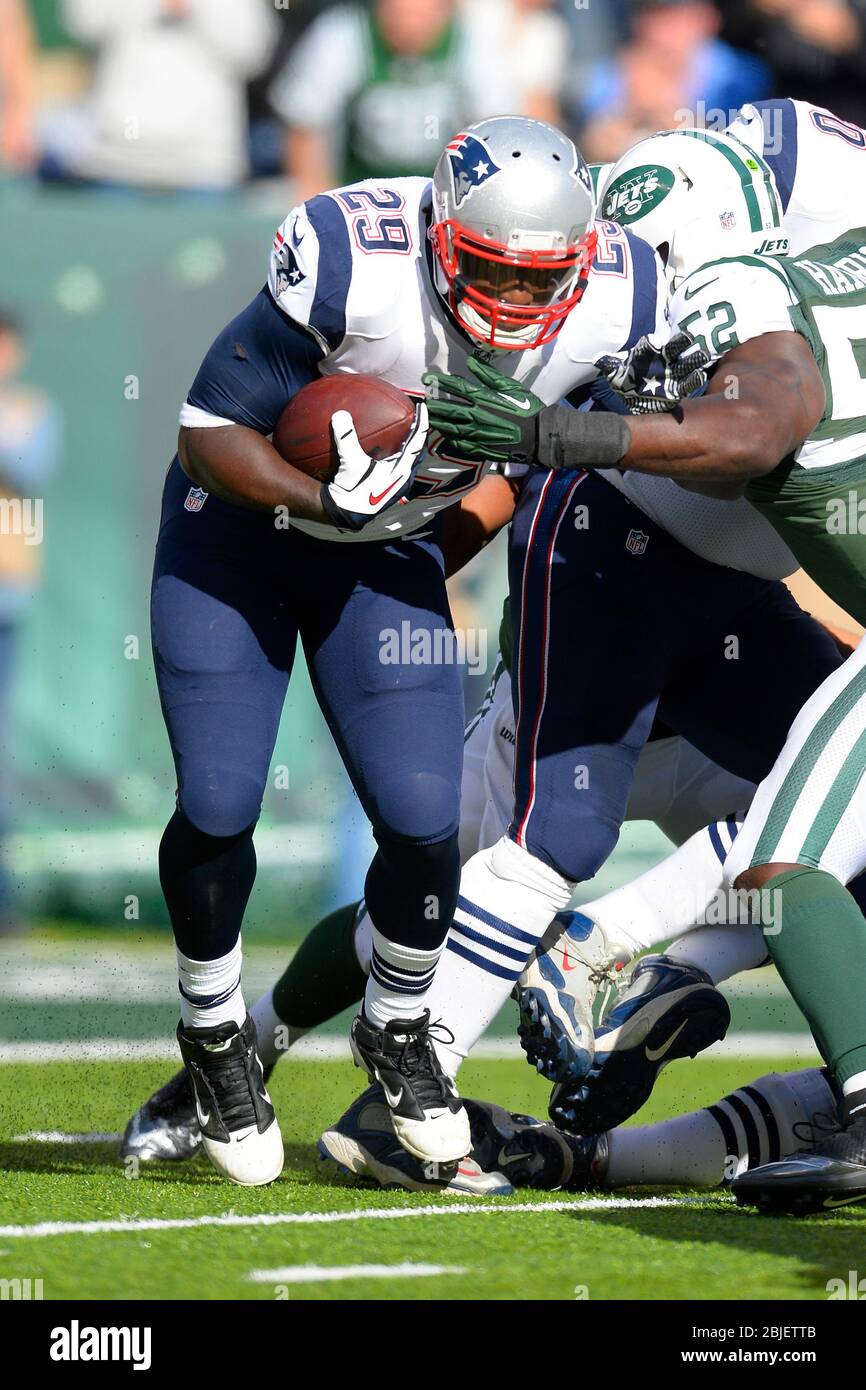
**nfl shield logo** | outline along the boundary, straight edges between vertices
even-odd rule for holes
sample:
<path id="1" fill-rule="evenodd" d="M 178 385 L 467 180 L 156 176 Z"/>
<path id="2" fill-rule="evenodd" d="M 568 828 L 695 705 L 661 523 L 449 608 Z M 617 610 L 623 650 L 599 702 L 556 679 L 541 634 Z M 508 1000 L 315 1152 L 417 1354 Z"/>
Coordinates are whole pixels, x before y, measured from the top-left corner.
<path id="1" fill-rule="evenodd" d="M 206 490 L 196 487 L 192 487 L 189 491 L 184 503 L 184 508 L 190 512 L 199 512 L 202 508 L 209 495 Z"/>
<path id="2" fill-rule="evenodd" d="M 649 538 L 648 534 L 636 529 L 632 529 L 629 534 L 626 541 L 626 547 L 629 552 L 634 555 L 641 555 L 645 552 Z"/>
<path id="3" fill-rule="evenodd" d="M 720 214 L 720 223 L 723 230 L 732 230 L 736 225 L 736 217 L 733 211 L 728 211 Z"/>

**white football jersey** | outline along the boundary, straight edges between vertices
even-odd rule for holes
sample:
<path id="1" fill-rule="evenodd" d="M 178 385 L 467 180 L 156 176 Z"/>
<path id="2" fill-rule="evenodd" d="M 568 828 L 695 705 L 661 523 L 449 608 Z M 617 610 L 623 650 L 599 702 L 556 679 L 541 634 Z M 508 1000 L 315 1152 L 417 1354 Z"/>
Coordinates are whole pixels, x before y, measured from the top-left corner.
<path id="1" fill-rule="evenodd" d="M 744 106 L 727 129 L 766 160 L 773 173 L 783 207 L 784 225 L 790 239 L 789 256 L 801 255 L 807 249 L 833 240 L 850 229 L 866 225 L 866 131 L 826 110 L 798 100 L 774 99 Z"/>
<path id="2" fill-rule="evenodd" d="M 370 181 L 331 191 L 294 209 L 277 232 L 269 270 L 269 289 L 281 311 L 316 337 L 325 355 L 318 367 L 322 374 L 365 373 L 384 379 L 412 396 L 425 395 L 422 375 L 432 369 L 468 376 L 467 359 L 479 347 L 457 327 L 438 294 L 432 278 L 432 251 L 427 234 L 432 205 L 430 180 L 404 177 L 381 184 Z M 602 354 L 620 351 L 648 332 L 668 333 L 663 267 L 653 251 L 638 238 L 612 223 L 598 223 L 599 247 L 584 296 L 550 344 L 531 350 L 490 353 L 498 368 L 552 404 L 592 382 L 598 374 L 593 362 Z M 328 541 L 367 541 L 388 539 L 424 528 L 439 511 L 457 501 L 479 482 L 491 465 L 461 463 L 437 455 L 435 441 L 416 477 L 410 498 L 374 518 L 360 533 L 340 533 L 331 525 L 305 521 L 292 522 L 299 528 Z"/>

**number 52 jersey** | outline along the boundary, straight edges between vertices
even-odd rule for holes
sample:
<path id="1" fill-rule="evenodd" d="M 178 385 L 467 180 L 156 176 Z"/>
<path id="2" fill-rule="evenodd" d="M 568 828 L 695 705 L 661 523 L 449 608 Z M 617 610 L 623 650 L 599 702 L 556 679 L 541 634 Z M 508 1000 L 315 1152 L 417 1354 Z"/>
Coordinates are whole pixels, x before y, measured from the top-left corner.
<path id="1" fill-rule="evenodd" d="M 671 317 L 678 328 L 691 332 L 714 361 L 753 338 L 781 331 L 801 333 L 809 345 L 824 382 L 825 408 L 821 419 L 796 452 L 768 474 L 748 482 L 745 497 L 770 520 L 805 569 L 825 591 L 862 624 L 866 625 L 866 227 L 853 229 L 840 238 L 790 258 L 744 256 L 712 261 L 687 277 L 672 296 Z"/>

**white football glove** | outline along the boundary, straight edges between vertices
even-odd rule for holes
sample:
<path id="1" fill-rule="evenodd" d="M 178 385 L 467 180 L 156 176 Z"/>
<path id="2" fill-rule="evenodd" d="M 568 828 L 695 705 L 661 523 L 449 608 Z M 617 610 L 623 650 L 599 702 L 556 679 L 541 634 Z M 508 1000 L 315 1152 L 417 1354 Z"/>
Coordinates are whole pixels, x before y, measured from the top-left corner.
<path id="1" fill-rule="evenodd" d="M 332 481 L 322 485 L 321 498 L 324 509 L 335 526 L 344 530 L 359 531 L 376 515 L 404 499 L 411 487 L 424 450 L 428 431 L 428 414 L 426 404 L 422 401 L 416 404 L 413 425 L 405 442 L 397 453 L 379 460 L 368 455 L 360 444 L 351 414 L 347 411 L 336 411 L 331 418 L 331 426 L 340 462 L 339 470 Z"/>
<path id="2" fill-rule="evenodd" d="M 648 335 L 641 338 L 630 351 L 623 355 L 608 355 L 598 359 L 595 365 L 631 414 L 658 413 L 672 410 L 679 402 L 705 387 L 707 380 L 705 368 L 711 359 L 688 332 L 679 332 L 661 346 Z"/>

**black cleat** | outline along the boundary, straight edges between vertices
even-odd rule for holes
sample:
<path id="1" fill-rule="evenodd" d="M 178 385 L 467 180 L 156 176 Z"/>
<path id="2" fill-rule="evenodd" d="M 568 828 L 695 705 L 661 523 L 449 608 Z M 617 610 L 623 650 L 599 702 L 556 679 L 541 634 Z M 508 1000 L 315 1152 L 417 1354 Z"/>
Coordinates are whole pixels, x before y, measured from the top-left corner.
<path id="1" fill-rule="evenodd" d="M 432 1039 L 428 1010 L 415 1020 L 393 1020 L 381 1028 L 369 1023 L 362 1012 L 354 1019 L 351 1032 L 351 1044 L 356 1064 L 380 1083 L 391 1114 L 394 1132 L 406 1151 L 422 1161 L 445 1164 L 457 1161 L 469 1154 L 471 1143 L 469 1119 L 452 1080 L 442 1069 Z"/>
<path id="2" fill-rule="evenodd" d="M 181 1069 L 139 1107 L 127 1124 L 120 1146 L 120 1158 L 134 1157 L 143 1162 L 155 1160 L 181 1161 L 195 1157 L 201 1150 L 201 1135 L 191 1083 L 185 1069 Z M 272 1064 L 262 1071 L 266 1084 L 274 1070 Z"/>
<path id="3" fill-rule="evenodd" d="M 541 1122 L 530 1116 L 508 1112 L 498 1105 L 467 1099 L 465 1103 L 470 1119 L 472 1135 L 471 1157 L 487 1173 L 498 1172 L 516 1188 L 543 1190 L 585 1191 L 603 1185 L 603 1175 L 607 1160 L 607 1136 L 577 1137 L 558 1130 L 553 1124 Z"/>
<path id="4" fill-rule="evenodd" d="M 283 1146 L 279 1128 L 265 1084 L 262 1065 L 256 1050 L 256 1028 L 248 1013 L 242 1027 L 232 1022 L 211 1028 L 185 1028 L 180 1024 L 176 1033 L 192 1089 L 204 1150 L 218 1171 L 236 1184 L 255 1186 L 273 1182 L 280 1174 L 283 1163 Z"/>
<path id="5" fill-rule="evenodd" d="M 660 1071 L 672 1061 L 695 1055 L 725 1036 L 730 1020 L 729 1005 L 702 970 L 670 960 L 664 955 L 650 955 L 641 960 L 633 972 L 630 983 L 595 1033 L 595 1051 L 592 1065 L 583 1079 L 554 1086 L 549 1107 L 550 1118 L 561 1128 L 576 1134 L 602 1133 L 622 1123 L 641 1108 L 650 1095 Z"/>
<path id="6" fill-rule="evenodd" d="M 783 1160 L 762 1165 L 738 1176 L 730 1185 L 739 1205 L 756 1207 L 765 1214 L 783 1213 L 801 1215 L 824 1212 L 866 1200 L 866 1116 L 861 1115 L 842 1125 L 834 1115 L 815 1115 L 809 1128 L 812 1136 L 812 1147 L 802 1149 Z M 851 1114 L 851 1097 L 846 1107 Z"/>
<path id="7" fill-rule="evenodd" d="M 186 1070 L 182 1069 L 140 1106 L 128 1122 L 121 1141 L 120 1150 L 121 1158 L 135 1157 L 142 1161 L 158 1159 L 181 1160 L 194 1157 L 201 1149 L 201 1132 L 196 1112 L 192 1087 Z"/>

